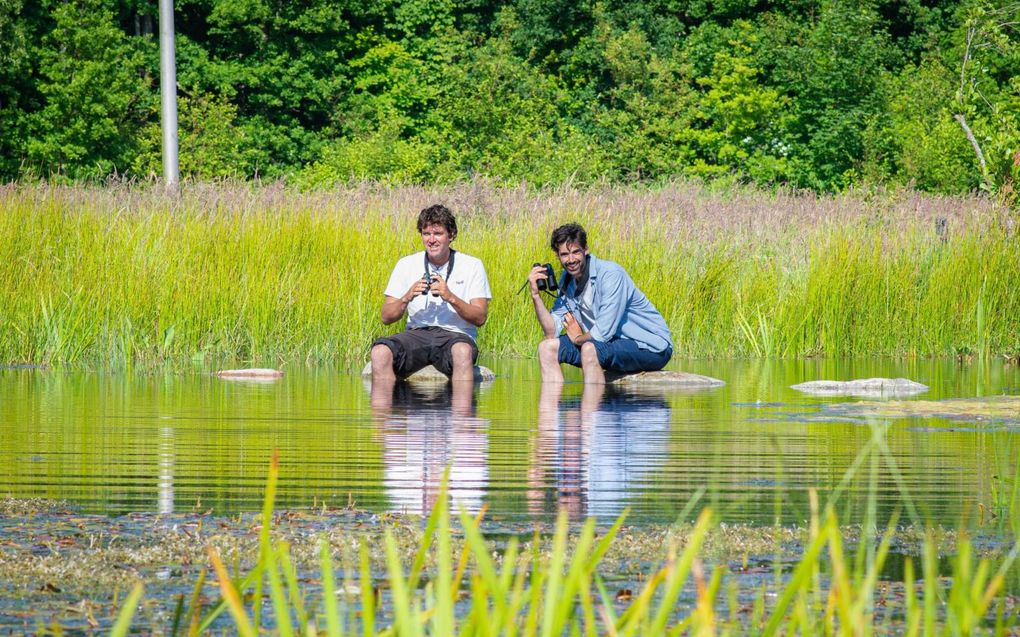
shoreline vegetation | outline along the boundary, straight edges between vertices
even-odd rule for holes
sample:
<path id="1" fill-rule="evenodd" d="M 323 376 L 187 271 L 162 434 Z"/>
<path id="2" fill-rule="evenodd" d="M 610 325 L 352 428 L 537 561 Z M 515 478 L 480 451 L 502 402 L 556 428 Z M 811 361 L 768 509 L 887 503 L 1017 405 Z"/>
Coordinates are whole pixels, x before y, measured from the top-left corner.
<path id="1" fill-rule="evenodd" d="M 58 636 L 65 630 L 101 630 L 119 636 L 140 628 L 155 635 L 203 634 L 225 630 L 239 634 L 413 635 L 496 634 L 544 635 L 781 634 L 1012 634 L 1020 618 L 1016 502 L 991 533 L 891 522 L 883 530 L 867 519 L 860 525 L 840 526 L 832 509 L 811 492 L 811 516 L 801 527 L 723 525 L 706 506 L 692 523 L 637 527 L 625 526 L 625 514 L 612 524 L 570 523 L 563 511 L 554 523 L 496 524 L 454 509 L 444 485 L 428 518 L 342 509 L 274 512 L 279 463 L 273 456 L 262 513 L 223 518 L 204 513 L 136 514 L 115 518 L 81 515 L 49 501 L 0 500 L 5 541 L 0 550 L 0 616 L 5 628 Z"/>
<path id="2" fill-rule="evenodd" d="M 363 182 L 329 190 L 302 191 L 281 184 L 187 183 L 175 198 L 156 185 L 79 185 L 9 184 L 0 188 L 0 360 L 6 365 L 33 364 L 112 368 L 238 361 L 259 366 L 308 363 L 361 369 L 373 337 L 401 326 L 383 327 L 377 317 L 387 276 L 397 257 L 421 249 L 413 221 L 420 208 L 444 201 L 457 215 L 461 233 L 453 246 L 483 259 L 494 291 L 489 321 L 480 331 L 480 349 L 490 356 L 531 356 L 540 336 L 527 301 L 516 293 L 533 261 L 554 261 L 546 242 L 552 227 L 574 219 L 587 227 L 593 254 L 621 263 L 664 315 L 674 335 L 676 358 L 847 356 L 1015 356 L 1020 349 L 1020 247 L 1017 212 L 988 198 L 928 195 L 906 190 L 852 192 L 835 195 L 739 188 L 717 189 L 687 181 L 652 187 L 504 188 L 478 180 L 451 186 L 415 187 Z"/>

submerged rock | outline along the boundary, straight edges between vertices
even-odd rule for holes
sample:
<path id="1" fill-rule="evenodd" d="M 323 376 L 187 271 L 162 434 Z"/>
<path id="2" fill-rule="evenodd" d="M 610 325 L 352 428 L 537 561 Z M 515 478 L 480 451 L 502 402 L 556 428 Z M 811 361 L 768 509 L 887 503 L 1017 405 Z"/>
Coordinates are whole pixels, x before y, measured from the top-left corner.
<path id="1" fill-rule="evenodd" d="M 927 386 L 905 378 L 890 379 L 886 378 L 870 378 L 845 381 L 823 380 L 806 382 L 793 385 L 790 388 L 806 393 L 817 395 L 844 395 L 869 397 L 876 396 L 906 396 L 929 391 Z"/>
<path id="2" fill-rule="evenodd" d="M 433 366 L 429 365 L 404 379 L 408 382 L 435 383 L 444 383 L 450 380 L 448 377 Z M 492 370 L 486 367 L 476 365 L 474 368 L 474 380 L 476 383 L 487 382 L 494 380 L 496 376 Z M 371 361 L 362 369 L 362 376 L 371 377 Z"/>
<path id="3" fill-rule="evenodd" d="M 629 374 L 606 373 L 606 379 L 608 384 L 620 387 L 642 387 L 649 386 L 687 388 L 707 388 L 725 385 L 724 381 L 710 377 L 691 373 L 675 371 L 655 371 Z"/>
<path id="4" fill-rule="evenodd" d="M 1020 423 L 1020 396 L 1007 395 L 976 398 L 953 398 L 934 401 L 930 400 L 888 401 L 876 402 L 868 401 L 828 405 L 824 408 L 826 412 L 857 417 L 884 418 L 933 417 L 957 421 L 993 423 L 997 426 L 1007 427 L 1013 429 Z"/>
<path id="5" fill-rule="evenodd" d="M 271 380 L 279 378 L 283 376 L 283 372 L 279 370 L 268 368 L 248 368 L 244 369 L 239 369 L 223 370 L 215 372 L 214 375 L 221 378 L 226 379 L 263 380 Z"/>

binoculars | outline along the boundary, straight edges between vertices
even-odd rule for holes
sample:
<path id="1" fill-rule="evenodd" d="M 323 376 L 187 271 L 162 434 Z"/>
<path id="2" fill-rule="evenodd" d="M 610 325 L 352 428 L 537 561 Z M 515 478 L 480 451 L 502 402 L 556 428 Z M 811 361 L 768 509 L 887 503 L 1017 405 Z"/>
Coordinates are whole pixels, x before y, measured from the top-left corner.
<path id="1" fill-rule="evenodd" d="M 422 280 L 425 284 L 425 287 L 421 293 L 421 295 L 426 295 L 431 291 L 432 279 L 432 275 L 427 272 L 423 275 Z"/>
<path id="2" fill-rule="evenodd" d="M 552 265 L 549 263 L 542 264 L 535 262 L 532 267 L 542 267 L 544 268 L 547 279 L 537 281 L 537 288 L 541 291 L 545 290 L 554 291 L 558 290 L 558 285 L 555 272 Z"/>

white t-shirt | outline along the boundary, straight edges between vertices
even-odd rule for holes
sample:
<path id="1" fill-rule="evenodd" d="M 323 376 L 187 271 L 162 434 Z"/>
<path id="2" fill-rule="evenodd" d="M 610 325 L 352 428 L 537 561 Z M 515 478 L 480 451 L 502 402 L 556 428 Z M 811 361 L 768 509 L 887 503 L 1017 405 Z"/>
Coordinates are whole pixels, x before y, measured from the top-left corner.
<path id="1" fill-rule="evenodd" d="M 461 318 L 449 304 L 437 296 L 428 293 L 424 295 L 417 295 L 408 305 L 407 329 L 434 326 L 464 334 L 476 341 L 477 327 Z M 444 277 L 451 292 L 466 302 L 479 298 L 491 299 L 491 293 L 484 266 L 480 260 L 457 250 L 453 259 L 452 275 Z M 399 298 L 406 294 L 413 284 L 425 275 L 425 252 L 421 251 L 400 259 L 395 266 L 384 293 L 388 297 Z M 438 269 L 441 275 L 447 274 L 449 263 Z"/>

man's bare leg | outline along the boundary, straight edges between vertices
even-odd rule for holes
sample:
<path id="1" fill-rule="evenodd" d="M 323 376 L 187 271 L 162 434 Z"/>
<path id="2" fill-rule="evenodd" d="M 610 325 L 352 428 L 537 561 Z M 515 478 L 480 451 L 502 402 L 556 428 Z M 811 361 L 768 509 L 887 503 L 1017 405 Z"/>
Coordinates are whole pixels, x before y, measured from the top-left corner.
<path id="1" fill-rule="evenodd" d="M 559 344 L 559 339 L 553 338 L 541 341 L 538 347 L 538 354 L 543 383 L 550 382 L 560 383 L 564 382 L 564 376 L 558 360 Z"/>
<path id="2" fill-rule="evenodd" d="M 474 414 L 473 402 L 474 386 L 473 382 L 451 380 L 451 413 L 454 418 L 453 423 L 457 424 L 458 420 L 473 418 Z"/>
<path id="3" fill-rule="evenodd" d="M 528 512 L 535 514 L 544 513 L 544 493 L 547 479 L 552 479 L 558 466 L 558 459 L 553 455 L 557 449 L 558 415 L 560 400 L 563 389 L 563 383 L 543 383 L 540 387 L 538 406 L 537 435 L 537 444 L 533 445 L 527 472 L 528 488 L 525 493 L 528 504 Z"/>
<path id="4" fill-rule="evenodd" d="M 371 351 L 371 363 L 373 384 L 380 381 L 389 381 L 391 384 L 396 379 L 393 367 L 393 354 L 391 349 L 387 346 L 382 344 L 374 345 Z"/>
<path id="5" fill-rule="evenodd" d="M 583 389 L 580 408 L 581 407 L 582 419 L 590 418 L 591 414 L 598 409 L 606 389 L 605 385 L 593 383 L 586 383 Z"/>
<path id="6" fill-rule="evenodd" d="M 605 374 L 598 360 L 596 347 L 590 342 L 584 342 L 580 348 L 583 374 L 585 384 L 605 384 Z"/>
<path id="7" fill-rule="evenodd" d="M 451 381 L 455 383 L 473 384 L 474 380 L 474 367 L 472 359 L 472 350 L 471 346 L 463 342 L 453 343 L 451 350 L 453 371 L 452 369 Z"/>
<path id="8" fill-rule="evenodd" d="M 384 417 L 388 415 L 391 409 L 396 378 L 384 378 L 379 380 L 373 379 L 371 387 L 370 405 L 375 415 Z"/>

